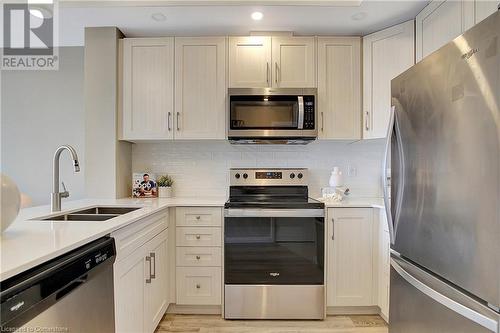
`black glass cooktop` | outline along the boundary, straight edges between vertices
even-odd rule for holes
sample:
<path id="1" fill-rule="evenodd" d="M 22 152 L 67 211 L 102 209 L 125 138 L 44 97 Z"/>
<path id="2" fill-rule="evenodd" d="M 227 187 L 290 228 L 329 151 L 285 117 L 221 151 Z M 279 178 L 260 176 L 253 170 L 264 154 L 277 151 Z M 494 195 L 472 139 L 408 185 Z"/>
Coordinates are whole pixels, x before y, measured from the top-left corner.
<path id="1" fill-rule="evenodd" d="M 259 208 L 304 209 L 324 209 L 324 203 L 309 197 L 307 186 L 231 186 L 229 199 L 225 204 L 225 208 Z"/>

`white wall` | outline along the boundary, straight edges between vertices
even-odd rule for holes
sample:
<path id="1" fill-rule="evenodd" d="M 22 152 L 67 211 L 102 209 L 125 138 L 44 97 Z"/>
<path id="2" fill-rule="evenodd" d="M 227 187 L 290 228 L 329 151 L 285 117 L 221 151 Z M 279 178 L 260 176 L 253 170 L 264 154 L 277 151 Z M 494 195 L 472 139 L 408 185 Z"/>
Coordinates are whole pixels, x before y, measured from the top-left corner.
<path id="1" fill-rule="evenodd" d="M 52 165 L 53 153 L 60 144 L 70 144 L 76 148 L 82 167 L 84 164 L 84 101 L 83 86 L 84 80 L 83 69 L 84 47 L 64 47 L 59 49 L 60 61 L 58 71 L 1 71 L 1 170 L 12 178 L 18 185 L 19 189 L 31 197 L 35 205 L 50 203 L 50 193 L 52 189 Z M 61 177 L 69 191 L 72 199 L 84 197 L 84 167 L 78 175 L 73 173 L 71 160 L 65 151 L 61 157 Z"/>
<path id="2" fill-rule="evenodd" d="M 310 195 L 319 197 L 321 188 L 327 186 L 330 173 L 334 166 L 340 166 L 345 175 L 345 183 L 351 190 L 353 196 L 381 197 L 381 163 L 384 145 L 383 140 L 371 140 L 352 143 L 318 141 L 305 146 L 291 146 L 271 145 L 249 146 L 234 145 L 221 141 L 189 142 L 145 143 L 134 144 L 132 150 L 132 168 L 134 172 L 170 173 L 175 180 L 174 189 L 174 194 L 178 196 L 195 196 L 199 195 L 218 196 L 227 195 L 227 191 L 229 182 L 228 171 L 230 167 L 304 167 L 309 168 L 310 176 Z M 347 171 L 349 166 L 356 168 L 356 175 L 349 176 Z"/>

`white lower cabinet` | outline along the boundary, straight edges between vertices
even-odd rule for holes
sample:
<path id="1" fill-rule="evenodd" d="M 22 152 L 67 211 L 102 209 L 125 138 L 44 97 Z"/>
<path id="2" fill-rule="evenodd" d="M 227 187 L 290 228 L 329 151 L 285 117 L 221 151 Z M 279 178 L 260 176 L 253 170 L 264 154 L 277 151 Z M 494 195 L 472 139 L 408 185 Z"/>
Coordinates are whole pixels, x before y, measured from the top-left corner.
<path id="1" fill-rule="evenodd" d="M 378 209 L 378 244 L 376 256 L 378 264 L 378 303 L 382 317 L 387 321 L 389 317 L 389 313 L 390 269 L 390 239 L 385 210 L 381 209 Z"/>
<path id="2" fill-rule="evenodd" d="M 152 333 L 160 321 L 168 306 L 168 274 L 167 269 L 168 265 L 167 246 L 168 232 L 167 228 L 168 224 L 167 215 L 160 215 L 163 220 L 163 230 L 155 235 L 149 236 L 149 231 L 154 231 L 158 226 L 158 217 L 147 218 L 143 221 L 138 221 L 129 227 L 119 230 L 110 236 L 115 237 L 117 245 L 126 244 L 128 246 L 117 246 L 117 260 L 114 265 L 115 324 L 116 332 L 139 332 Z M 136 231 L 137 225 L 144 225 L 144 230 Z M 129 255 L 120 257 L 121 249 Z M 135 235 L 133 243 L 126 241 Z"/>
<path id="3" fill-rule="evenodd" d="M 373 208 L 332 208 L 327 211 L 328 221 L 327 228 L 328 234 L 327 291 L 327 306 L 374 306 L 373 294 Z"/>
<path id="4" fill-rule="evenodd" d="M 222 222 L 222 207 L 177 207 L 176 212 L 176 304 L 184 306 L 217 305 L 221 305 L 222 301 L 222 234 L 221 230 Z"/>

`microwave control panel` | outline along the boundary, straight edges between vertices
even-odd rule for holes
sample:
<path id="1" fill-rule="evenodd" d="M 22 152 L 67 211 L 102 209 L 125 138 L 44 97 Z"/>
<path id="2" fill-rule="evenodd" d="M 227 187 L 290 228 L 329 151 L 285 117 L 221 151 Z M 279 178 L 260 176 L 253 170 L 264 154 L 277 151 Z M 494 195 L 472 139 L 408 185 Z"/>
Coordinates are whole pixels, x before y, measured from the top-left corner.
<path id="1" fill-rule="evenodd" d="M 310 96 L 303 96 L 304 104 L 304 123 L 303 128 L 306 129 L 314 129 L 315 127 L 315 108 L 314 106 L 315 102 L 314 100 L 314 96 L 308 95 Z"/>

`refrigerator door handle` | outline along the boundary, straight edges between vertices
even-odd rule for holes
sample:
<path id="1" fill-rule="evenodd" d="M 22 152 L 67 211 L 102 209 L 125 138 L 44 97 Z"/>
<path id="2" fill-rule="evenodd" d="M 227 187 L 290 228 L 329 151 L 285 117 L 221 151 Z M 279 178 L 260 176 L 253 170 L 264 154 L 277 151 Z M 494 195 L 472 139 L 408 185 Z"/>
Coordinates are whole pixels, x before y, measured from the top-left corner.
<path id="1" fill-rule="evenodd" d="M 391 258 L 391 265 L 395 271 L 411 285 L 438 303 L 480 325 L 493 332 L 498 332 L 499 326 L 498 322 L 457 302 L 433 289 L 409 273 L 400 265 L 397 262 L 394 258 Z"/>
<path id="2" fill-rule="evenodd" d="M 391 244 L 394 244 L 395 240 L 394 226 L 391 212 L 389 199 L 388 194 L 388 186 L 387 182 L 388 176 L 388 161 L 389 153 L 391 146 L 391 139 L 392 133 L 394 129 L 395 115 L 395 106 L 391 106 L 390 117 L 386 140 L 385 150 L 382 168 L 382 180 L 383 192 L 384 204 L 386 213 L 389 232 Z"/>

